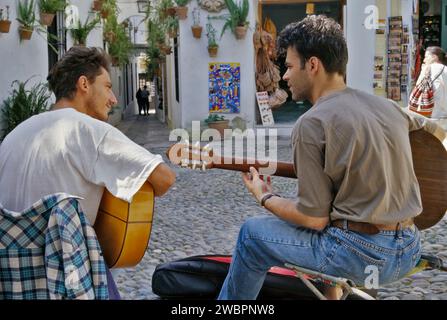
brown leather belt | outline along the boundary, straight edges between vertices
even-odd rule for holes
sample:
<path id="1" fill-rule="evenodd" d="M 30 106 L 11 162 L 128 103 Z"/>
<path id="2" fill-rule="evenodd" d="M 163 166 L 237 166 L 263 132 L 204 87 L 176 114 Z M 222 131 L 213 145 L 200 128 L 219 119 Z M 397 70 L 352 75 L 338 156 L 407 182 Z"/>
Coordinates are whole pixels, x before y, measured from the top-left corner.
<path id="1" fill-rule="evenodd" d="M 403 229 L 410 227 L 414 224 L 413 219 L 408 219 L 398 223 L 386 225 L 366 223 L 364 222 L 358 222 L 340 219 L 341 220 L 337 220 L 331 221 L 331 226 L 343 229 L 345 229 L 345 220 L 346 222 L 346 228 L 351 231 L 368 234 L 376 234 L 382 231 L 394 231 L 398 230 L 400 223 L 400 228 Z"/>

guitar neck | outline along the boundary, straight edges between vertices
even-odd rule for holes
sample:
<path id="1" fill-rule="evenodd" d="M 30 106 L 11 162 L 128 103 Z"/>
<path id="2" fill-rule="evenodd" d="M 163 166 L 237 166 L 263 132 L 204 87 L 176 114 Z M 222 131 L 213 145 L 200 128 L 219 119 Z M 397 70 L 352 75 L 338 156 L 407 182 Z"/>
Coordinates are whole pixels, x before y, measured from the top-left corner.
<path id="1" fill-rule="evenodd" d="M 220 157 L 218 161 L 213 162 L 213 168 L 228 170 L 245 172 L 249 172 L 249 168 L 253 167 L 259 171 L 259 169 L 264 168 L 273 167 L 276 163 L 276 170 L 272 175 L 276 176 L 292 178 L 296 178 L 293 163 L 287 162 L 260 162 L 257 160 L 242 158 L 238 158 Z"/>

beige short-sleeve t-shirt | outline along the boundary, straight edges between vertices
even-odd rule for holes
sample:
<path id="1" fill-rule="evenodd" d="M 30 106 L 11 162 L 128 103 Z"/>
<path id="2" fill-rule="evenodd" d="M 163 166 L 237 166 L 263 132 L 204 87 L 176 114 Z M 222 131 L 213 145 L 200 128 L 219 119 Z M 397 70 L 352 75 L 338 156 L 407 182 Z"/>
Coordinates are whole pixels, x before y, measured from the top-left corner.
<path id="1" fill-rule="evenodd" d="M 392 223 L 416 216 L 422 211 L 422 207 L 419 186 L 413 167 L 411 149 L 409 139 L 409 131 L 421 128 L 422 124 L 414 120 L 398 106 L 386 99 L 349 88 L 322 97 L 308 112 L 299 118 L 293 130 L 292 139 L 294 154 L 294 164 L 298 179 L 298 191 L 297 208 L 305 214 L 318 217 L 330 216 L 331 220 L 342 219 L 380 224 Z"/>

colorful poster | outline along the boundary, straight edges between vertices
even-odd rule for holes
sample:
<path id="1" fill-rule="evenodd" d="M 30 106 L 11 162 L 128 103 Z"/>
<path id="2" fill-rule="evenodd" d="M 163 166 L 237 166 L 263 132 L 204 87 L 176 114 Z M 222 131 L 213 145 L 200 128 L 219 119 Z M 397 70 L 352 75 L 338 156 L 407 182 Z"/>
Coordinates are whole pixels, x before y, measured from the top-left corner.
<path id="1" fill-rule="evenodd" d="M 213 62 L 209 64 L 209 111 L 212 113 L 240 113 L 240 63 L 229 63 Z"/>

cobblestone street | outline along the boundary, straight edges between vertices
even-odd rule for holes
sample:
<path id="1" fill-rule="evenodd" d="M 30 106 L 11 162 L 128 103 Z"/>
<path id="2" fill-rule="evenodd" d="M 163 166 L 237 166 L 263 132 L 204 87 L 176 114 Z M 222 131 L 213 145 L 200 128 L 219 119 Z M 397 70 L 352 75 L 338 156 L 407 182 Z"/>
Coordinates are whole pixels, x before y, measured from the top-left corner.
<path id="1" fill-rule="evenodd" d="M 249 217 L 261 214 L 267 214 L 266 210 L 260 207 L 246 190 L 242 183 L 240 173 L 222 170 L 211 170 L 203 172 L 172 166 L 166 158 L 165 151 L 172 142 L 168 142 L 169 130 L 152 115 L 148 117 L 133 117 L 120 123 L 117 127 L 133 140 L 152 152 L 162 154 L 166 162 L 176 171 L 177 177 L 175 186 L 163 197 L 156 199 L 153 226 L 149 247 L 141 263 L 135 268 L 113 270 L 120 293 L 124 299 L 159 299 L 151 290 L 151 280 L 154 269 L 158 264 L 194 255 L 205 254 L 231 254 L 241 224 Z M 447 300 L 447 274 L 436 271 L 426 271 L 379 289 L 378 299 L 439 300 Z M 445 260 L 447 256 L 447 228 L 445 219 L 434 227 L 422 233 L 424 252 L 438 255 Z M 296 193 L 296 182 L 292 179 L 274 177 L 272 181 L 275 191 L 286 197 L 293 197 Z M 278 160 L 291 161 L 291 147 L 288 139 L 281 138 L 278 145 Z"/>

